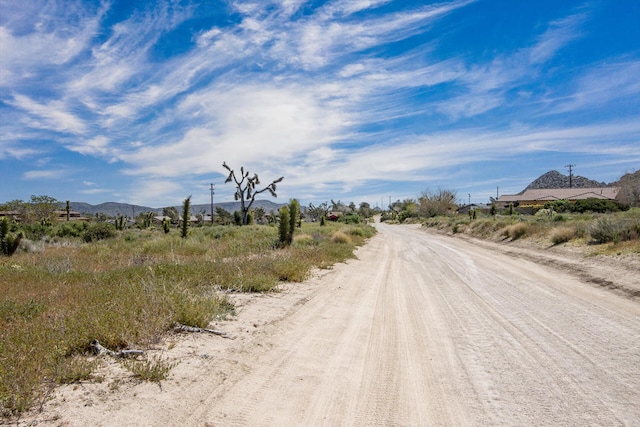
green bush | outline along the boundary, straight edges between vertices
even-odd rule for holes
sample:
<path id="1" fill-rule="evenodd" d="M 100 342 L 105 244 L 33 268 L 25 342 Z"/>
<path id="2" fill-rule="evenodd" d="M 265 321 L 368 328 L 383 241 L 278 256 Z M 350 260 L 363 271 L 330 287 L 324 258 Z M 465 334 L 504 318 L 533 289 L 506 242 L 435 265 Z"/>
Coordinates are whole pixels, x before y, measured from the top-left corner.
<path id="1" fill-rule="evenodd" d="M 23 236 L 22 232 L 20 232 L 16 235 L 10 231 L 10 225 L 9 220 L 4 216 L 0 221 L 0 253 L 4 255 L 9 256 L 13 255 L 17 249 Z"/>
<path id="2" fill-rule="evenodd" d="M 89 223 L 84 221 L 72 221 L 68 222 L 64 222 L 57 225 L 52 231 L 52 235 L 59 237 L 82 237 L 89 226 Z"/>
<path id="3" fill-rule="evenodd" d="M 574 202 L 570 202 L 567 200 L 559 200 L 552 202 L 547 202 L 544 206 L 545 209 L 552 209 L 556 212 L 563 213 L 563 212 L 582 213 L 588 212 L 599 213 L 619 212 L 628 209 L 628 208 L 614 201 L 595 198 L 587 198 L 589 199 L 578 200 Z"/>
<path id="4" fill-rule="evenodd" d="M 349 224 L 361 224 L 363 221 L 362 217 L 358 214 L 354 212 L 350 212 L 341 216 L 338 221 L 342 223 Z"/>
<path id="5" fill-rule="evenodd" d="M 114 225 L 104 222 L 98 222 L 92 224 L 88 226 L 83 235 L 83 240 L 86 242 L 93 242 L 114 237 L 116 234 Z"/>
<path id="6" fill-rule="evenodd" d="M 39 222 L 37 223 L 27 223 L 22 225 L 21 229 L 27 239 L 33 240 L 35 241 L 40 240 L 44 237 L 51 234 L 52 228 L 49 224 L 45 223 L 45 224 Z"/>

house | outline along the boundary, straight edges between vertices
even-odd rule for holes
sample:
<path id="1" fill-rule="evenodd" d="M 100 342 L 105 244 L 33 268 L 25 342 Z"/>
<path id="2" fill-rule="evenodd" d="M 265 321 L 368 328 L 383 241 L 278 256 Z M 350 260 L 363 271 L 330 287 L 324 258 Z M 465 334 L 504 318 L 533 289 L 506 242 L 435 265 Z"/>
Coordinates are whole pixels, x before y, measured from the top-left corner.
<path id="1" fill-rule="evenodd" d="M 65 210 L 58 210 L 53 212 L 58 221 L 60 222 L 69 220 L 74 221 L 87 221 L 90 219 L 86 217 L 85 217 L 79 212 L 71 210 L 69 212 L 67 217 L 67 211 Z"/>
<path id="2" fill-rule="evenodd" d="M 337 221 L 343 214 L 342 212 L 338 211 L 329 211 L 326 216 L 327 219 L 333 221 Z"/>
<path id="3" fill-rule="evenodd" d="M 459 207 L 458 208 L 456 212 L 459 214 L 468 214 L 470 210 L 471 211 L 477 210 L 478 211 L 482 213 L 489 213 L 491 207 L 485 204 L 477 204 L 473 203 L 471 204 L 466 204 Z"/>
<path id="4" fill-rule="evenodd" d="M 13 210 L 15 211 L 0 211 L 0 218 L 5 217 L 6 217 L 10 220 L 18 220 L 20 213 L 21 212 L 17 211 Z"/>
<path id="5" fill-rule="evenodd" d="M 521 206 L 542 206 L 546 203 L 561 200 L 575 201 L 593 198 L 607 200 L 615 200 L 620 190 L 620 187 L 601 187 L 599 188 L 570 188 L 548 189 L 527 189 L 522 194 L 512 195 L 502 195 L 496 201 L 496 207 L 500 209 L 508 208 L 511 203 L 514 207 Z"/>

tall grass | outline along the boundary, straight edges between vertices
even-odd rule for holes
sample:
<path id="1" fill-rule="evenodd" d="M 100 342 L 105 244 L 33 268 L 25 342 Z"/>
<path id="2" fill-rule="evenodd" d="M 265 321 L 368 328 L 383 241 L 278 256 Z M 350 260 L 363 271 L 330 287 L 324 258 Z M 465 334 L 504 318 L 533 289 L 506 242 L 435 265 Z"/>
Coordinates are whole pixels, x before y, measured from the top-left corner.
<path id="1" fill-rule="evenodd" d="M 56 237 L 38 253 L 18 252 L 12 258 L 0 257 L 0 413 L 21 413 L 41 400 L 49 388 L 61 383 L 91 379 L 95 364 L 88 357 L 91 341 L 95 339 L 110 349 L 143 348 L 159 341 L 175 322 L 205 328 L 212 319 L 233 314 L 233 307 L 225 291 L 263 292 L 276 290 L 281 281 L 303 281 L 314 267 L 327 268 L 352 256 L 355 248 L 375 232 L 372 227 L 337 224 L 318 225 L 303 224 L 301 243 L 279 250 L 278 228 L 267 226 L 216 226 L 190 229 L 186 240 L 177 233 L 165 234 L 161 229 L 129 230 L 118 232 L 114 238 L 85 243 L 81 233 L 76 237 Z M 165 369 L 155 373 L 157 363 L 132 363 L 131 368 L 138 377 L 157 379 L 166 375 Z M 348 242 L 334 243 L 333 236 L 338 231 L 348 236 Z"/>

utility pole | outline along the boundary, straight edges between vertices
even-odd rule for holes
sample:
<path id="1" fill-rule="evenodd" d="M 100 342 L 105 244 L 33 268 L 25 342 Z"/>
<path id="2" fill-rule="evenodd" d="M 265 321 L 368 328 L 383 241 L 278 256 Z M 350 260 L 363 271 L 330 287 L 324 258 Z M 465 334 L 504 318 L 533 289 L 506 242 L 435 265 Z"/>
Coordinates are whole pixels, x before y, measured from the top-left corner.
<path id="1" fill-rule="evenodd" d="M 569 169 L 569 188 L 572 188 L 572 169 L 577 165 L 573 164 L 564 165 L 566 166 L 564 167 Z"/>
<path id="2" fill-rule="evenodd" d="M 471 195 L 469 192 L 468 197 L 468 202 L 469 200 L 468 204 L 469 208 L 471 204 L 470 199 Z"/>
<path id="3" fill-rule="evenodd" d="M 213 204 L 214 206 L 213 199 L 215 186 L 212 182 L 210 185 L 211 204 L 211 222 L 213 225 L 214 221 L 214 217 Z"/>

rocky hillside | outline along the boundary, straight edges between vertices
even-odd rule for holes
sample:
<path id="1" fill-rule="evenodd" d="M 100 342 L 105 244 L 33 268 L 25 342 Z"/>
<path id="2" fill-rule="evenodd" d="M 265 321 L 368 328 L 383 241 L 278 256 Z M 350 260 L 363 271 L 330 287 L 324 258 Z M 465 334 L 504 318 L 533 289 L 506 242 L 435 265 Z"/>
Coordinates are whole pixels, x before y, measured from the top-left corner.
<path id="1" fill-rule="evenodd" d="M 557 171 L 549 171 L 538 178 L 529 184 L 525 189 L 538 189 L 561 188 L 569 188 L 570 180 L 569 176 L 564 175 Z M 578 188 L 593 188 L 610 186 L 609 184 L 592 180 L 581 176 L 576 176 L 574 175 L 572 179 L 571 187 Z"/>
<path id="2" fill-rule="evenodd" d="M 620 188 L 619 201 L 633 207 L 640 206 L 640 170 L 633 173 L 628 173 L 622 176 L 619 181 L 611 184 Z"/>

